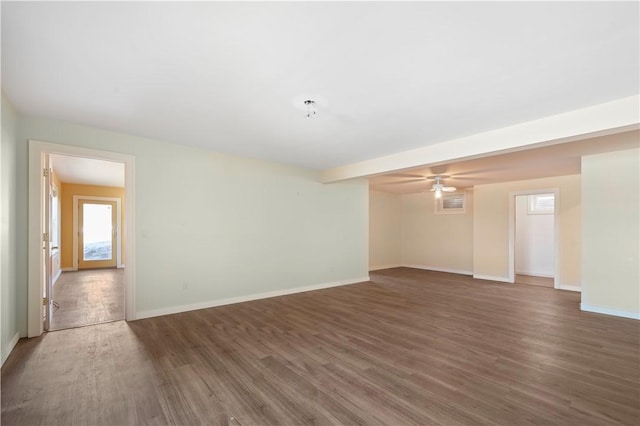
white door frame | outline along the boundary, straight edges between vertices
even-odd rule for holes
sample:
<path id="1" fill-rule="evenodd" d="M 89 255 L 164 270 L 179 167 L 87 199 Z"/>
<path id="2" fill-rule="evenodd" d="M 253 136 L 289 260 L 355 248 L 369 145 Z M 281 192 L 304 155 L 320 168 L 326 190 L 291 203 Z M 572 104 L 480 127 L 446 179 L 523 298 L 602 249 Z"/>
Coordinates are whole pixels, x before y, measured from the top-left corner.
<path id="1" fill-rule="evenodd" d="M 515 283 L 515 196 L 529 195 L 554 193 L 554 284 L 554 288 L 558 289 L 560 285 L 560 268 L 559 231 L 559 200 L 560 193 L 559 188 L 524 190 L 509 192 L 509 274 L 508 278 L 510 283 Z"/>
<path id="2" fill-rule="evenodd" d="M 57 154 L 124 163 L 125 167 L 125 217 L 123 235 L 126 247 L 125 260 L 126 267 L 124 273 L 125 299 L 125 319 L 129 321 L 134 320 L 136 315 L 135 306 L 135 178 L 135 156 L 120 153 L 97 150 L 68 145 L 57 144 L 33 140 L 29 140 L 29 172 L 28 243 L 28 337 L 35 337 L 43 334 L 43 323 L 42 286 L 41 279 L 43 275 L 44 261 L 44 250 L 42 250 L 42 223 L 43 201 L 41 193 L 42 166 L 44 154 Z"/>
<path id="3" fill-rule="evenodd" d="M 95 201 L 101 201 L 116 202 L 116 268 L 123 268 L 121 252 L 121 242 L 122 238 L 121 229 L 121 199 L 117 197 L 86 196 L 80 195 L 74 195 L 73 198 L 73 270 L 78 271 L 79 247 L 79 240 L 78 236 L 79 224 L 79 218 L 78 209 L 80 200 Z"/>

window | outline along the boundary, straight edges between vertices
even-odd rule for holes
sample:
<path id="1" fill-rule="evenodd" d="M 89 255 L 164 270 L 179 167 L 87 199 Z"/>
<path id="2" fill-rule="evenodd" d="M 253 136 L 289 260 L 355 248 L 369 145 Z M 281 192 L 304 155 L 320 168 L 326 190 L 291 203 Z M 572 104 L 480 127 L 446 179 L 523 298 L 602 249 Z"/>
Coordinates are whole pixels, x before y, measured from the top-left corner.
<path id="1" fill-rule="evenodd" d="M 60 213 L 59 194 L 57 186 L 52 183 L 51 192 L 51 197 L 50 238 L 50 243 L 51 249 L 59 249 L 60 240 Z"/>
<path id="2" fill-rule="evenodd" d="M 466 213 L 466 193 L 443 193 L 441 199 L 436 199 L 435 208 L 435 213 L 438 214 Z"/>
<path id="3" fill-rule="evenodd" d="M 555 197 L 553 193 L 546 194 L 536 194 L 528 196 L 528 214 L 553 214 L 555 205 Z"/>

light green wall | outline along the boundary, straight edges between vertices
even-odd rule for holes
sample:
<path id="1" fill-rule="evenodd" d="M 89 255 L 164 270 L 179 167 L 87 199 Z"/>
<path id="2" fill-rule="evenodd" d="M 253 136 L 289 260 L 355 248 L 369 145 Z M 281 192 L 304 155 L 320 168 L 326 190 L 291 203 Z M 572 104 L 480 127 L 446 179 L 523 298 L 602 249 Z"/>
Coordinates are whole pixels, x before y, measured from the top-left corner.
<path id="1" fill-rule="evenodd" d="M 615 313 L 640 318 L 640 149 L 634 149 L 582 157 L 583 226 L 582 273 L 583 277 L 582 300 L 583 309 Z"/>
<path id="2" fill-rule="evenodd" d="M 18 294 L 16 229 L 17 215 L 17 179 L 16 156 L 17 130 L 17 116 L 12 106 L 2 94 L 0 162 L 0 260 L 0 296 L 1 312 L 0 325 L 1 333 L 2 363 L 6 360 L 10 350 L 11 343 L 15 343 L 15 338 L 21 329 L 18 320 Z M 22 307 L 26 307 L 26 300 L 24 300 Z M 27 282 L 23 282 L 25 287 Z"/>
<path id="3" fill-rule="evenodd" d="M 366 180 L 334 184 L 320 184 L 315 171 L 234 156 L 51 120 L 22 117 L 20 121 L 19 162 L 26 169 L 28 139 L 124 153 L 135 156 L 136 286 L 136 312 L 146 312 L 295 288 L 360 279 L 368 276 L 368 188 Z M 26 241 L 26 227 L 21 227 L 18 239 Z M 20 183 L 26 193 L 26 171 Z M 21 205 L 20 215 L 26 216 L 25 206 Z"/>
<path id="4" fill-rule="evenodd" d="M 370 270 L 401 266 L 402 262 L 402 228 L 401 205 L 401 196 L 396 194 L 392 194 L 376 191 L 369 191 L 369 266 Z"/>

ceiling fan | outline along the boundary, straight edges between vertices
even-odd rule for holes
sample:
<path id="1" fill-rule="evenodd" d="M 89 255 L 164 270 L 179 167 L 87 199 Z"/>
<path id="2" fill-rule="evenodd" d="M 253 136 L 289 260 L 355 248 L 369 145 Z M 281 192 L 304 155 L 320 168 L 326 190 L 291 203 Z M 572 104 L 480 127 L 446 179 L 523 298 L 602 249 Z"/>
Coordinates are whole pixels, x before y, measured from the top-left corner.
<path id="1" fill-rule="evenodd" d="M 431 179 L 435 179 L 435 183 L 432 186 L 431 192 L 435 192 L 435 197 L 437 198 L 441 198 L 442 194 L 442 192 L 452 192 L 456 191 L 456 187 L 446 186 L 441 182 L 443 178 L 442 176 L 436 176 L 434 177 L 430 177 Z"/>

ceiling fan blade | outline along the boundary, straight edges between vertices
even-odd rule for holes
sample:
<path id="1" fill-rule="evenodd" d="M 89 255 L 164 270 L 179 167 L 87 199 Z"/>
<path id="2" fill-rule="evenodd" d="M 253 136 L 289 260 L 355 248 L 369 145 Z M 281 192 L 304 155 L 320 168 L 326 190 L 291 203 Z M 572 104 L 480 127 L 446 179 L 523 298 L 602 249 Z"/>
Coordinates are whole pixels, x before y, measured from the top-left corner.
<path id="1" fill-rule="evenodd" d="M 393 177 L 399 177 L 414 178 L 423 180 L 427 179 L 423 175 L 415 173 L 393 173 L 386 176 Z"/>
<path id="2" fill-rule="evenodd" d="M 454 187 L 444 187 L 443 186 L 442 191 L 447 192 L 452 192 L 456 191 L 456 188 Z"/>
<path id="3" fill-rule="evenodd" d="M 454 175 L 449 178 L 449 179 L 458 181 L 465 180 L 478 180 L 483 178 L 478 178 L 470 176 L 456 176 Z"/>
<path id="4" fill-rule="evenodd" d="M 448 164 L 444 164 L 446 165 L 433 166 L 429 168 L 432 174 L 435 175 L 446 175 L 450 165 Z"/>
<path id="5" fill-rule="evenodd" d="M 405 184 L 421 182 L 424 180 L 422 179 L 404 179 L 406 180 L 401 180 L 390 182 L 386 182 L 378 183 L 378 185 L 388 185 Z"/>

